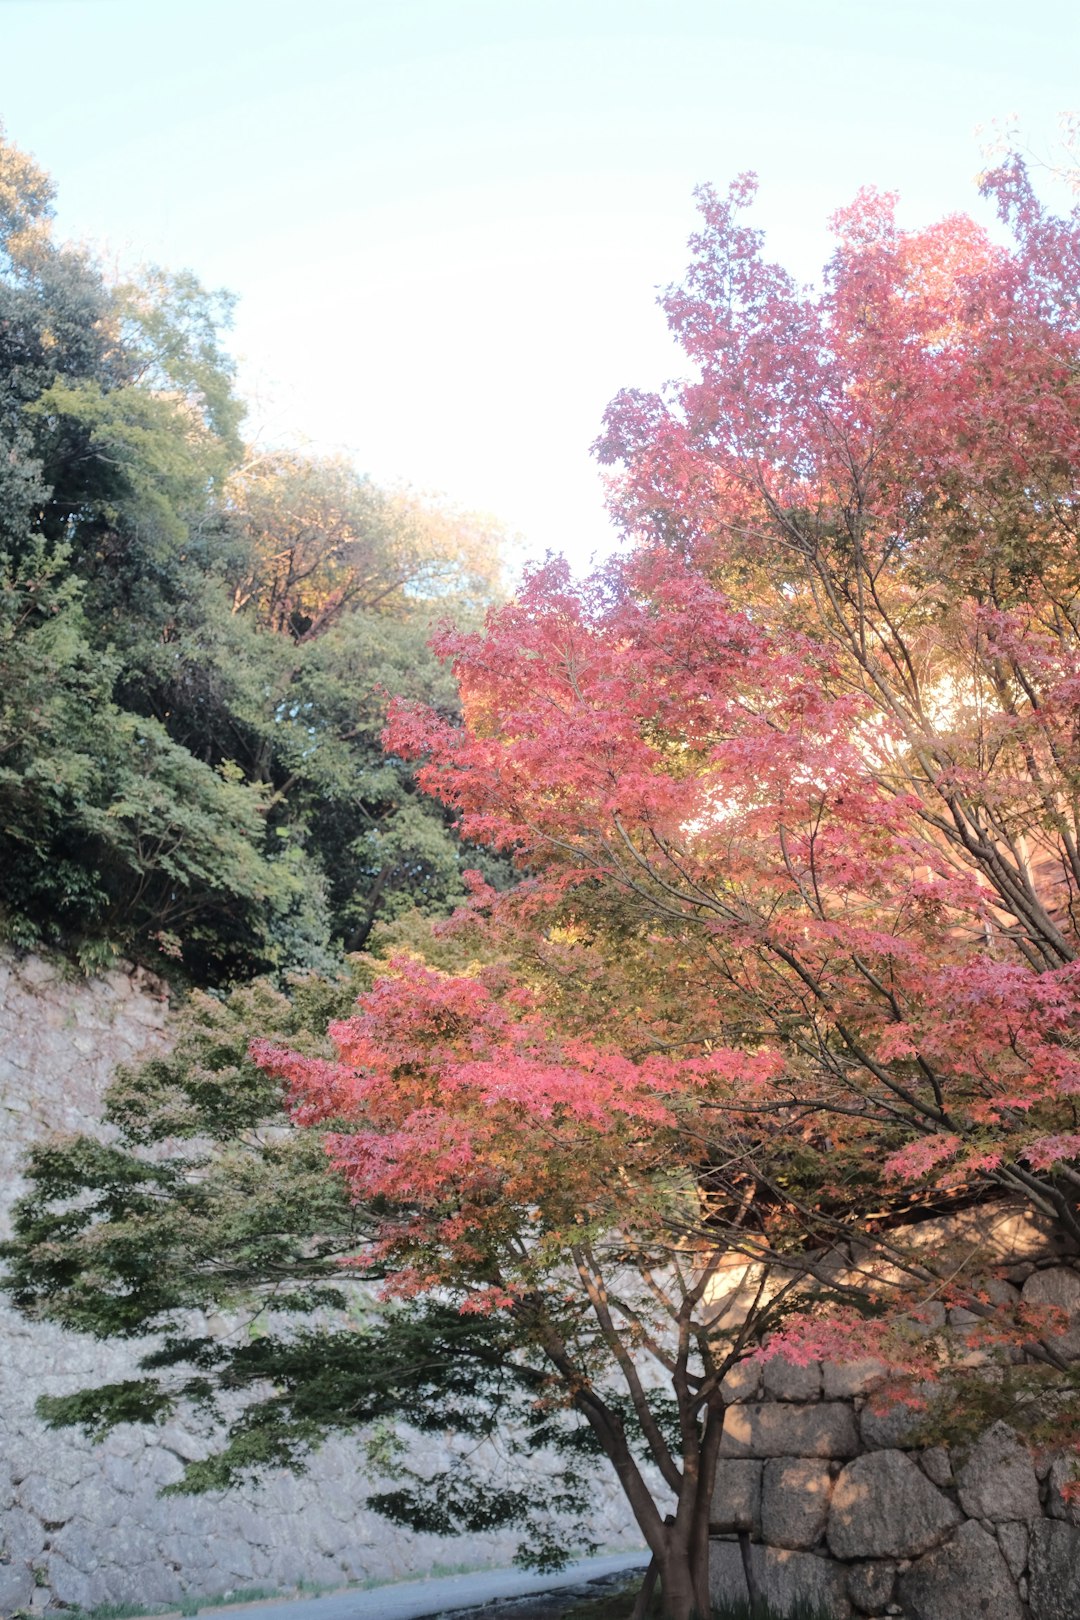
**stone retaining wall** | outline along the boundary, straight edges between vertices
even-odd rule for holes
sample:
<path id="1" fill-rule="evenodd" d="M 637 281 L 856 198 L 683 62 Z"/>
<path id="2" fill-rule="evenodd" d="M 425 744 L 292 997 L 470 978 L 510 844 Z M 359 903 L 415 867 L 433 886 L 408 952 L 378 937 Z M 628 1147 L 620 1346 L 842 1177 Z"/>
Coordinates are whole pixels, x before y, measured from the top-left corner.
<path id="1" fill-rule="evenodd" d="M 1061 1491 L 1073 1472 L 1064 1460 L 1039 1467 L 1011 1429 L 997 1422 L 965 1455 L 938 1447 L 914 1450 L 915 1413 L 902 1405 L 883 1410 L 871 1397 L 881 1369 L 874 1363 L 801 1367 L 777 1359 L 762 1365 L 746 1363 L 727 1382 L 728 1413 L 714 1499 L 710 1581 L 716 1602 L 747 1597 L 737 1531 L 750 1531 L 752 1564 L 767 1598 L 783 1614 L 800 1603 L 841 1620 L 902 1615 L 907 1620 L 1080 1620 L 1080 1508 L 1067 1503 Z M 1028 1264 L 1012 1272 L 1025 1298 L 1069 1309 L 1080 1331 L 1080 1275 L 1069 1266 Z"/>
<path id="2" fill-rule="evenodd" d="M 69 1431 L 47 1432 L 34 1416 L 35 1398 L 134 1375 L 140 1345 L 107 1345 L 24 1319 L 0 1303 L 0 1616 L 61 1603 L 88 1609 L 104 1603 L 170 1604 L 186 1594 L 215 1595 L 230 1589 L 292 1585 L 299 1580 L 330 1585 L 424 1573 L 437 1564 L 508 1563 L 517 1542 L 512 1533 L 470 1537 L 467 1544 L 400 1531 L 361 1506 L 374 1483 L 364 1471 L 358 1442 L 341 1439 L 326 1444 L 306 1475 L 278 1473 L 259 1487 L 212 1498 L 160 1498 L 158 1489 L 179 1477 L 184 1460 L 206 1454 L 203 1436 L 176 1425 L 162 1429 L 127 1426 L 97 1446 Z M 163 985 L 138 972 L 114 972 L 93 981 L 68 979 L 48 962 L 0 952 L 0 1234 L 9 1235 L 9 1204 L 19 1190 L 18 1163 L 28 1143 L 52 1131 L 94 1130 L 113 1067 L 168 1043 L 168 1007 Z M 640 1546 L 615 1480 L 597 1478 L 593 1534 L 604 1545 Z M 419 1464 L 440 1467 L 450 1459 L 452 1440 L 424 1438 Z M 488 1461 L 493 1477 L 506 1465 L 493 1446 Z M 531 1464 L 541 1478 L 543 1460 Z"/>
<path id="3" fill-rule="evenodd" d="M 725 1384 L 730 1407 L 715 1496 L 711 1578 L 717 1600 L 746 1596 L 737 1531 L 749 1530 L 758 1580 L 781 1613 L 802 1601 L 838 1618 L 903 1616 L 910 1620 L 1080 1620 L 1080 1511 L 1062 1498 L 1065 1464 L 1037 1468 L 1011 1431 L 998 1424 L 965 1456 L 913 1449 L 909 1412 L 878 1413 L 869 1395 L 878 1372 L 874 1365 L 797 1368 L 780 1360 L 743 1366 Z M 218 1498 L 159 1498 L 158 1489 L 178 1477 L 184 1460 L 204 1453 L 204 1438 L 176 1425 L 164 1429 L 124 1428 L 99 1445 L 43 1429 L 32 1412 L 37 1395 L 132 1375 L 140 1347 L 106 1345 L 23 1319 L 0 1305 L 0 1616 L 56 1604 L 161 1603 L 243 1587 L 381 1579 L 425 1571 L 437 1563 L 506 1561 L 514 1546 L 513 1536 L 472 1537 L 467 1546 L 398 1531 L 360 1506 L 370 1485 L 355 1441 L 329 1442 L 307 1475 L 276 1474 L 259 1487 Z M 28 1142 L 53 1130 L 93 1130 L 113 1067 L 168 1042 L 168 1009 L 162 985 L 138 972 L 115 972 L 95 981 L 68 980 L 46 962 L 0 954 L 0 1234 L 18 1186 L 17 1163 Z M 1072 1348 L 1080 1354 L 1080 1273 L 1061 1261 L 1013 1256 L 1012 1285 L 1031 1301 L 1060 1305 L 1076 1319 Z M 598 1477 L 592 1534 L 609 1545 L 640 1545 L 615 1481 Z M 450 1457 L 446 1443 L 424 1441 L 431 1467 Z"/>

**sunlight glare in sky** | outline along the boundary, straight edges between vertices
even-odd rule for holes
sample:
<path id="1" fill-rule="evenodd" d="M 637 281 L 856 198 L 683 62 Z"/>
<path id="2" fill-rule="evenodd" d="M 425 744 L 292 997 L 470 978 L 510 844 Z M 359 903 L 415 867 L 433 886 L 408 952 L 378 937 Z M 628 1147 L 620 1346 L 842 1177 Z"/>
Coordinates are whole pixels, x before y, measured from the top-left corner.
<path id="1" fill-rule="evenodd" d="M 121 263 L 154 258 L 240 295 L 233 343 L 251 405 L 249 433 L 349 453 L 379 481 L 404 481 L 498 515 L 535 553 L 562 548 L 579 564 L 612 544 L 590 446 L 606 402 L 620 386 L 656 386 L 680 369 L 654 293 L 685 266 L 694 184 L 756 168 L 763 184 L 757 212 L 776 254 L 811 277 L 827 252 L 826 217 L 865 182 L 900 191 L 910 222 L 963 208 L 985 213 L 974 192 L 981 150 L 975 126 L 1014 113 L 1037 150 L 1052 153 L 1057 115 L 1076 104 L 1080 11 L 1073 5 L 964 0 L 872 6 L 856 0 L 354 0 L 259 0 L 5 0 L 0 5 L 0 110 L 9 134 L 54 174 L 62 234 L 102 242 Z"/>

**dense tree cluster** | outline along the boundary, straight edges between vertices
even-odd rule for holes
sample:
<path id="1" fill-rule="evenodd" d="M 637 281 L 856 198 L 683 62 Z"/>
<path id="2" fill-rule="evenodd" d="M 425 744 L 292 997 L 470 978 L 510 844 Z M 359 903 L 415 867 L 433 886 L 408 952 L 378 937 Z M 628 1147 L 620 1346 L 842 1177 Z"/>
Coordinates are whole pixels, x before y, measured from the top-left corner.
<path id="1" fill-rule="evenodd" d="M 414 795 L 408 774 L 379 749 L 386 692 L 410 691 L 450 711 L 454 689 L 424 646 L 433 615 L 473 611 L 498 588 L 498 537 L 487 523 L 378 490 L 346 464 L 244 447 L 232 364 L 221 342 L 229 300 L 206 292 L 191 275 L 151 271 L 117 286 L 92 258 L 53 239 L 50 183 L 15 146 L 0 142 L 0 699 L 0 921 L 16 945 L 56 945 L 92 966 L 121 950 L 207 984 L 274 967 L 320 963 L 363 945 L 375 919 L 412 907 L 444 909 L 461 893 L 459 852 L 444 816 Z"/>
<path id="2" fill-rule="evenodd" d="M 867 192 L 836 219 L 837 245 L 818 290 L 798 287 L 743 220 L 753 183 L 701 195 L 703 221 L 687 280 L 663 300 L 694 375 L 662 396 L 620 395 L 599 443 L 628 550 L 586 582 L 550 562 L 478 630 L 447 629 L 436 642 L 455 674 L 461 707 L 403 692 L 391 709 L 386 743 L 471 841 L 517 861 L 524 881 L 500 892 L 478 872 L 450 930 L 404 921 L 386 931 L 357 1007 L 329 1024 L 328 1041 L 267 1008 L 249 1096 L 266 1110 L 284 1081 L 297 1171 L 317 1177 L 313 1140 L 334 1194 L 306 1191 L 252 1263 L 265 1285 L 299 1256 L 320 1275 L 280 1283 L 299 1305 L 319 1299 L 330 1261 L 381 1280 L 403 1322 L 456 1305 L 471 1348 L 569 1436 L 585 1434 L 614 1468 L 659 1570 L 670 1620 L 706 1612 L 709 1509 L 726 1414 L 722 1380 L 745 1355 L 876 1355 L 892 1395 L 937 1380 L 961 1426 L 1004 1408 L 1039 1447 L 1080 1441 L 1080 1382 L 1063 1314 L 1000 1291 L 992 1253 L 906 1243 L 911 1217 L 997 1199 L 1023 1206 L 1064 1249 L 1080 1242 L 1080 942 L 1080 543 L 1075 512 L 1080 473 L 1080 216 L 1051 216 L 1014 159 L 985 180 L 1009 236 L 1004 244 L 966 218 L 903 232 L 889 200 Z M 128 1137 L 110 1153 L 80 1144 L 38 1154 L 13 1251 L 23 1306 L 108 1333 L 166 1326 L 183 1304 L 203 1301 L 208 1251 L 228 1256 L 232 1228 L 215 1227 L 215 1167 L 203 1169 L 209 1225 L 176 1160 L 141 1158 L 139 1137 L 213 1106 L 236 1054 L 205 1063 L 183 1049 L 176 1072 L 154 1064 L 119 1085 L 111 1104 Z M 281 529 L 259 477 L 233 485 L 230 534 L 250 542 L 229 606 L 263 613 L 269 641 L 316 646 L 383 587 L 347 541 L 312 559 L 298 489 L 288 544 L 249 541 Z M 202 1372 L 185 1384 L 179 1350 L 147 1363 L 147 1380 L 54 1404 L 54 1419 L 106 1423 L 246 1382 L 240 1363 L 198 1342 L 184 1352 Z M 303 1429 L 289 1342 L 318 1374 L 316 1341 L 284 1336 L 273 1352 L 278 1393 L 225 1437 L 216 1480 L 317 1437 L 331 1417 Z M 145 1183 L 177 1175 L 161 1202 L 163 1273 L 152 1277 L 138 1222 Z M 338 1217 L 306 1224 L 321 1197 L 339 1198 Z M 224 1115 L 220 1150 L 251 1125 Z"/>

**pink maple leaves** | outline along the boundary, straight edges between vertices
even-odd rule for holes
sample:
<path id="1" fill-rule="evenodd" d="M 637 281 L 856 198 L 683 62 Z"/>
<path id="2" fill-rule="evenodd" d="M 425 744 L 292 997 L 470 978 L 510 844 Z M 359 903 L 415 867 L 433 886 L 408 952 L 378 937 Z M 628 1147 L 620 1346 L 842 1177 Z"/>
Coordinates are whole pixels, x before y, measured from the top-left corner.
<path id="1" fill-rule="evenodd" d="M 694 373 L 662 398 L 627 392 L 609 408 L 599 449 L 631 550 L 584 582 L 557 561 L 535 571 L 479 635 L 445 631 L 436 643 L 460 681 L 461 723 L 398 703 L 385 738 L 457 818 L 464 837 L 516 854 L 529 879 L 507 897 L 476 891 L 466 912 L 507 966 L 443 977 L 402 962 L 335 1034 L 341 1061 L 319 1067 L 264 1053 L 291 1082 L 299 1119 L 337 1123 L 333 1153 L 358 1198 L 391 1200 L 399 1233 L 437 1232 L 445 1254 L 465 1254 L 464 1222 L 493 1235 L 507 1210 L 597 1208 L 607 1196 L 604 1164 L 664 1161 L 708 1187 L 715 1162 L 757 1166 L 756 1219 L 771 1235 L 912 1197 L 983 1193 L 1028 1197 L 1080 1241 L 1080 1215 L 1067 1169 L 1080 1150 L 1080 1003 L 1076 919 L 1080 912 L 1080 542 L 1074 510 L 1080 479 L 1080 221 L 1052 219 L 1013 164 L 986 180 L 1014 236 L 1004 245 L 961 216 L 912 232 L 897 226 L 892 198 L 866 192 L 834 220 L 837 246 L 818 290 L 797 286 L 744 221 L 754 183 L 700 194 L 703 220 L 688 277 L 663 300 Z M 806 1182 L 789 1197 L 791 1161 Z"/>
<path id="2" fill-rule="evenodd" d="M 499 970 L 460 975 L 442 974 L 402 957 L 358 1004 L 357 1015 L 330 1027 L 340 1062 L 313 1060 L 257 1041 L 251 1049 L 259 1064 L 286 1081 L 292 1114 L 300 1124 L 328 1126 L 327 1153 L 357 1202 L 386 1206 L 371 1251 L 397 1268 L 399 1287 L 429 1286 L 448 1271 L 488 1284 L 483 1297 L 491 1305 L 492 1241 L 580 1219 L 610 1194 L 608 1170 L 613 1159 L 630 1164 L 642 1153 L 652 1157 L 664 1132 L 674 1129 L 681 1100 L 713 1088 L 728 1092 L 741 1076 L 765 1071 L 768 1063 L 727 1050 L 677 1059 L 653 1052 L 636 1059 L 577 1035 L 557 1031 L 528 991 Z"/>

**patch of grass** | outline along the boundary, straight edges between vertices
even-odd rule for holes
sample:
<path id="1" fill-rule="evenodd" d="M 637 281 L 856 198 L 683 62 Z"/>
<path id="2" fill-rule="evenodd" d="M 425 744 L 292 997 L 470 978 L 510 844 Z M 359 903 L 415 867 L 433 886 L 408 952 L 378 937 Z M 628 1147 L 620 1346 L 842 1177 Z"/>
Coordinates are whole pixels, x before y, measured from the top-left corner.
<path id="1" fill-rule="evenodd" d="M 714 1609 L 712 1620 L 828 1620 L 828 1617 L 818 1610 L 800 1603 L 795 1609 L 782 1613 L 774 1609 L 769 1605 L 752 1606 L 748 1602 L 742 1601 L 737 1603 Z"/>
<path id="2" fill-rule="evenodd" d="M 362 1580 L 349 1582 L 349 1588 L 365 1591 L 427 1579 L 485 1572 L 500 1567 L 490 1561 L 481 1563 L 471 1562 L 446 1563 L 437 1560 L 428 1569 L 408 1572 L 398 1576 L 378 1577 L 368 1577 Z"/>
<path id="3" fill-rule="evenodd" d="M 280 1588 L 255 1587 L 231 1589 L 225 1593 L 206 1596 L 185 1596 L 174 1604 L 103 1603 L 89 1610 L 68 1607 L 63 1610 L 64 1620 L 144 1620 L 149 1617 L 179 1614 L 186 1617 L 195 1616 L 203 1609 L 219 1609 L 233 1605 L 281 1598 L 284 1594 Z M 338 1589 L 325 1587 L 321 1590 Z"/>
<path id="4" fill-rule="evenodd" d="M 182 1616 L 188 1617 L 196 1615 L 203 1609 L 216 1609 L 234 1605 L 275 1599 L 281 1596 L 280 1588 L 266 1588 L 254 1587 L 232 1589 L 225 1593 L 206 1597 L 186 1597 L 179 1603 L 179 1611 Z"/>
<path id="5" fill-rule="evenodd" d="M 484 1563 L 456 1562 L 448 1563 L 437 1561 L 430 1566 L 428 1573 L 428 1578 L 437 1578 L 484 1572 L 495 1567 L 490 1562 Z M 414 1575 L 406 1579 L 417 1579 Z"/>
<path id="6" fill-rule="evenodd" d="M 147 1616 L 175 1612 L 175 1606 L 152 1605 L 128 1603 L 103 1603 L 90 1610 L 75 1609 L 65 1609 L 65 1620 L 135 1620 Z"/>
<path id="7" fill-rule="evenodd" d="M 595 1598 L 585 1599 L 566 1611 L 561 1620 L 626 1620 L 631 1612 L 640 1583 L 640 1577 L 617 1590 Z M 659 1597 L 655 1594 L 649 1613 L 649 1620 L 660 1620 L 662 1613 Z"/>
<path id="8" fill-rule="evenodd" d="M 635 1580 L 617 1591 L 578 1602 L 564 1613 L 561 1620 L 629 1620 L 640 1583 Z M 782 1614 L 768 1605 L 753 1607 L 748 1602 L 738 1602 L 713 1609 L 711 1620 L 829 1620 L 820 1611 L 801 1605 L 794 1610 Z M 648 1620 L 662 1620 L 663 1614 L 662 1596 L 655 1592 L 648 1614 Z"/>

